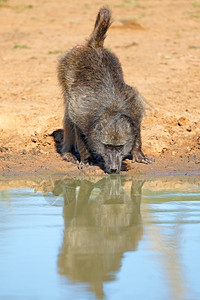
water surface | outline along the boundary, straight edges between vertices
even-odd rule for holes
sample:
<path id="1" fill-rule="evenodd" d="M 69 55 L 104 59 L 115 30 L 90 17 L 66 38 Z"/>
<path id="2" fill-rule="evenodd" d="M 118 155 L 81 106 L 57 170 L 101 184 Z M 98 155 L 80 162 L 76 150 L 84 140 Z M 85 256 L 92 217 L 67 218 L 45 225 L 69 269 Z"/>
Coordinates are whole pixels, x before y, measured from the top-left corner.
<path id="1" fill-rule="evenodd" d="M 172 176 L 152 178 L 133 178 L 121 176 L 110 176 L 87 178 L 56 178 L 49 176 L 42 178 L 14 178 L 10 180 L 4 178 L 0 178 L 0 299 L 40 299 L 44 300 L 81 299 L 97 299 L 120 300 L 126 299 L 171 300 L 195 300 L 200 299 L 199 273 L 200 267 L 200 176 Z"/>

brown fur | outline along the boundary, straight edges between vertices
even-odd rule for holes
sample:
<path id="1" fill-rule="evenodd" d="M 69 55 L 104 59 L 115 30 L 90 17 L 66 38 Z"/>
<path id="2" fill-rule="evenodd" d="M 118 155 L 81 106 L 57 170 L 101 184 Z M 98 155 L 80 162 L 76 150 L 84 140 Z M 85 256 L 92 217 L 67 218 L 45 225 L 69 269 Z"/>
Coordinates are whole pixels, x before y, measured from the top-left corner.
<path id="1" fill-rule="evenodd" d="M 136 89 L 125 84 L 120 63 L 117 57 L 112 53 L 103 47 L 106 32 L 111 24 L 111 14 L 109 9 L 105 8 L 101 8 L 97 16 L 96 22 L 91 36 L 84 46 L 76 46 L 69 52 L 60 59 L 58 67 L 58 78 L 62 89 L 65 102 L 64 129 L 63 158 L 69 161 L 76 162 L 76 157 L 72 153 L 77 149 L 80 155 L 81 162 L 80 166 L 92 161 L 96 158 L 100 158 L 104 163 L 104 168 L 107 173 L 118 173 L 121 169 L 122 159 L 131 153 L 134 161 L 150 163 L 151 159 L 144 156 L 141 149 L 141 145 L 140 126 L 144 112 L 144 108 L 142 98 Z"/>

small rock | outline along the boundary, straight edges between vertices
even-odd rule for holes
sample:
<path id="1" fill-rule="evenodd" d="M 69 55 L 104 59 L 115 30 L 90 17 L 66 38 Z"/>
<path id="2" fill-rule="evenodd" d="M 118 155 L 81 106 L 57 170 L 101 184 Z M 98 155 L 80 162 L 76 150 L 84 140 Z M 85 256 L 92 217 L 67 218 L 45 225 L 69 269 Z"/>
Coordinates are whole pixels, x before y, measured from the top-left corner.
<path id="1" fill-rule="evenodd" d="M 39 155 L 40 154 L 40 150 L 36 148 L 34 149 L 33 149 L 29 152 L 33 155 Z"/>
<path id="2" fill-rule="evenodd" d="M 8 151 L 8 148 L 3 146 L 1 147 L 0 148 L 0 152 L 3 152 L 1 153 Z"/>
<path id="3" fill-rule="evenodd" d="M 194 155 L 193 158 L 195 164 L 200 164 L 200 157 L 199 157 L 196 155 Z"/>
<path id="4" fill-rule="evenodd" d="M 46 139 L 45 139 L 47 144 L 50 145 L 52 144 L 52 138 L 49 136 L 47 136 Z"/>
<path id="5" fill-rule="evenodd" d="M 31 140 L 33 143 L 36 143 L 37 141 L 35 137 L 32 137 Z"/>
<path id="6" fill-rule="evenodd" d="M 161 152 L 161 153 L 165 153 L 167 150 L 167 148 L 163 148 Z"/>
<path id="7" fill-rule="evenodd" d="M 200 164 L 200 157 L 195 154 L 192 154 L 188 156 L 188 162 L 192 161 L 196 164 Z"/>
<path id="8" fill-rule="evenodd" d="M 191 127 L 186 128 L 187 131 L 190 132 L 192 131 Z"/>
<path id="9" fill-rule="evenodd" d="M 185 126 L 186 124 L 186 118 L 184 117 L 180 117 L 178 121 L 178 125 L 181 126 Z"/>

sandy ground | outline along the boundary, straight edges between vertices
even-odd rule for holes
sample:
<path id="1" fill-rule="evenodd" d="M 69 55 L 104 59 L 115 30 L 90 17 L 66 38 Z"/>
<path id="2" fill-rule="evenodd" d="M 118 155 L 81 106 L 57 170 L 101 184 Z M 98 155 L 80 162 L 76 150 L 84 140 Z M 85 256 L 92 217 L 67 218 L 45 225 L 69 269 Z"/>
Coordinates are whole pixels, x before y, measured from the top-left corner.
<path id="1" fill-rule="evenodd" d="M 57 173 L 79 175 L 94 175 L 104 173 L 98 166 L 91 166 L 82 170 L 78 170 L 76 165 L 63 161 L 59 153 L 60 144 L 62 137 L 62 121 L 64 108 L 60 89 L 58 85 L 56 69 L 59 56 L 71 49 L 75 45 L 83 43 L 92 30 L 98 9 L 105 5 L 111 8 L 114 22 L 109 31 L 104 45 L 118 56 L 122 64 L 126 81 L 129 85 L 135 85 L 147 100 L 146 107 L 146 115 L 144 119 L 142 128 L 143 148 L 144 153 L 157 159 L 152 165 L 133 163 L 127 159 L 124 163 L 123 170 L 129 174 L 138 173 L 152 174 L 167 173 L 196 173 L 200 171 L 200 37 L 199 29 L 200 23 L 200 5 L 198 1 L 184 0 L 173 1 L 139 0 L 92 1 L 62 0 L 56 1 L 48 0 L 20 0 L 0 0 L 0 122 L 0 175 Z"/>

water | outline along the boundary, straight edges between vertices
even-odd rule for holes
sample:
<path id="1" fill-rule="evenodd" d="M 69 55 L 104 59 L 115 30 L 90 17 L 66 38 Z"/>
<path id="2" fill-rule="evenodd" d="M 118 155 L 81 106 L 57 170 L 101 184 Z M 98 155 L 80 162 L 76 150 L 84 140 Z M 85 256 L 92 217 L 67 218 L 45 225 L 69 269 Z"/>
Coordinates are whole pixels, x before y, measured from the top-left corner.
<path id="1" fill-rule="evenodd" d="M 87 178 L 54 178 L 50 176 L 45 178 L 0 178 L 0 299 L 11 300 L 37 300 L 96 299 L 119 300 L 129 299 L 144 300 L 195 300 L 200 299 L 199 273 L 200 263 L 200 176 L 174 176 L 151 178 L 133 178 L 118 176 L 111 176 Z"/>

